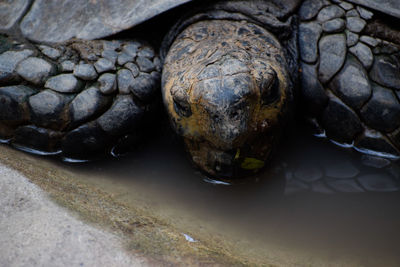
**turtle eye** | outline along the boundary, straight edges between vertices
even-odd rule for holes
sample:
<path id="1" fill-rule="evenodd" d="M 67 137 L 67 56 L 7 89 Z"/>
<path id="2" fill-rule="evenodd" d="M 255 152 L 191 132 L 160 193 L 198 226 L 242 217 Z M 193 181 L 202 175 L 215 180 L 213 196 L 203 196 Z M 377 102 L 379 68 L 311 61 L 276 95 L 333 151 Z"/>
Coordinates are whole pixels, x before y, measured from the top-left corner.
<path id="1" fill-rule="evenodd" d="M 273 69 L 263 81 L 261 84 L 260 88 L 261 92 L 261 97 L 262 105 L 268 105 L 274 102 L 278 99 L 279 99 L 280 94 L 279 85 L 279 80 L 275 71 Z"/>
<path id="2" fill-rule="evenodd" d="M 191 109 L 189 104 L 186 100 L 182 99 L 178 99 L 177 97 L 173 97 L 173 104 L 175 112 L 180 116 L 186 117 L 190 117 L 192 114 Z"/>

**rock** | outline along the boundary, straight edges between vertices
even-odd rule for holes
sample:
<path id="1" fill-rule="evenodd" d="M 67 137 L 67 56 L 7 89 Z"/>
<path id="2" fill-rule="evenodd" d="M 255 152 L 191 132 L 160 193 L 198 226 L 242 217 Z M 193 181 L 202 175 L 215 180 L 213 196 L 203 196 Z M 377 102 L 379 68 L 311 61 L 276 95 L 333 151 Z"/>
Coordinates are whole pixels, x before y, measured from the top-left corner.
<path id="1" fill-rule="evenodd" d="M 319 72 L 319 76 L 320 80 L 324 83 L 330 80 L 340 69 L 343 65 L 346 55 L 346 37 L 342 34 L 332 34 L 334 35 L 329 35 L 322 37 L 319 43 L 320 59 Z"/>
<path id="2" fill-rule="evenodd" d="M 39 48 L 43 54 L 51 59 L 55 60 L 59 58 L 61 56 L 61 52 L 58 50 L 54 48 L 44 45 L 40 45 Z"/>
<path id="3" fill-rule="evenodd" d="M 301 92 L 301 97 L 304 99 L 305 109 L 314 116 L 319 115 L 321 111 L 326 104 L 328 100 L 328 98 L 324 89 L 318 79 L 318 75 L 317 73 L 316 66 L 311 65 L 301 62 L 301 88 L 300 86 Z"/>
<path id="4" fill-rule="evenodd" d="M 343 17 L 345 15 L 345 11 L 343 9 L 336 5 L 331 5 L 324 7 L 318 14 L 317 19 L 318 21 L 323 22 L 337 18 Z"/>
<path id="5" fill-rule="evenodd" d="M 65 158 L 71 159 L 89 159 L 98 157 L 100 155 L 104 155 L 109 147 L 112 140 L 100 127 L 96 122 L 92 122 L 83 125 L 67 133 L 63 139 L 61 144 L 62 154 Z"/>
<path id="6" fill-rule="evenodd" d="M 139 57 L 141 56 L 137 57 L 136 62 L 140 70 L 140 71 L 148 73 L 153 72 L 151 71 L 155 70 L 155 67 L 152 61 L 149 59 L 145 57 Z"/>
<path id="7" fill-rule="evenodd" d="M 140 73 L 139 69 L 135 63 L 129 62 L 125 64 L 124 67 L 128 69 L 132 72 L 133 77 L 135 77 L 136 78 Z"/>
<path id="8" fill-rule="evenodd" d="M 145 57 L 151 59 L 155 56 L 153 49 L 149 47 L 145 47 L 141 49 L 140 50 L 138 54 L 139 57 Z"/>
<path id="9" fill-rule="evenodd" d="M 167 0 L 163 1 L 161 6 L 159 2 L 145 2 L 137 0 L 122 0 L 118 2 L 103 0 L 92 1 L 80 0 L 64 0 L 61 8 L 59 2 L 49 2 L 46 0 L 36 0 L 32 5 L 29 11 L 24 17 L 20 25 L 21 32 L 24 36 L 33 41 L 54 43 L 68 40 L 74 37 L 82 39 L 99 39 L 133 27 L 134 26 L 169 9 L 189 1 L 190 0 Z M 58 23 L 61 21 L 65 23 Z"/>
<path id="10" fill-rule="evenodd" d="M 370 72 L 370 76 L 372 80 L 380 84 L 381 85 L 395 89 L 400 90 L 400 58 L 394 55 L 388 56 L 390 55 L 377 55 L 375 59 L 374 63 Z"/>
<path id="11" fill-rule="evenodd" d="M 0 4 L 0 30 L 10 30 L 15 23 L 23 16 L 30 4 L 31 0 L 14 0 L 12 1 L 1 1 Z"/>
<path id="12" fill-rule="evenodd" d="M 8 124 L 16 125 L 20 124 L 29 120 L 29 113 L 26 102 L 28 98 L 36 92 L 36 91 L 27 86 L 19 85 L 18 86 L 0 87 L 0 121 L 5 122 Z"/>
<path id="13" fill-rule="evenodd" d="M 102 42 L 104 51 L 112 51 L 119 50 L 121 47 L 122 42 L 119 40 L 114 40 L 110 41 L 104 40 Z"/>
<path id="14" fill-rule="evenodd" d="M 400 147 L 400 128 L 396 130 L 390 134 L 389 135 L 390 138 L 393 143 L 397 145 L 397 147 Z"/>
<path id="15" fill-rule="evenodd" d="M 333 178 L 340 179 L 344 179 L 353 178 L 357 176 L 360 172 L 352 163 L 347 160 L 342 160 L 338 159 L 340 160 L 326 162 L 324 165 L 325 173 L 326 176 Z"/>
<path id="16" fill-rule="evenodd" d="M 294 176 L 298 179 L 304 182 L 308 183 L 316 181 L 322 178 L 323 177 L 323 173 L 322 172 L 318 167 L 310 165 L 311 166 L 303 165 L 297 169 L 294 173 Z"/>
<path id="17" fill-rule="evenodd" d="M 64 72 L 71 72 L 73 71 L 75 67 L 75 63 L 69 60 L 68 60 L 61 62 L 61 71 Z"/>
<path id="18" fill-rule="evenodd" d="M 380 41 L 374 38 L 369 36 L 364 35 L 360 37 L 360 41 L 361 41 L 366 44 L 372 47 L 376 47 L 380 42 Z"/>
<path id="19" fill-rule="evenodd" d="M 111 94 L 116 91 L 117 87 L 117 83 L 116 76 L 115 74 L 114 74 L 107 73 L 103 74 L 99 77 L 98 81 L 100 85 L 99 86 L 100 91 L 104 94 Z"/>
<path id="20" fill-rule="evenodd" d="M 366 9 L 362 7 L 358 6 L 357 5 L 357 9 L 360 15 L 363 19 L 368 20 L 372 19 L 373 15 L 373 13 Z"/>
<path id="21" fill-rule="evenodd" d="M 346 26 L 345 27 L 345 22 L 344 20 L 340 18 L 335 18 L 337 19 L 330 20 L 323 23 L 322 28 L 324 32 L 331 33 L 340 32 L 344 30 Z"/>
<path id="22" fill-rule="evenodd" d="M 118 53 L 116 51 L 112 50 L 103 50 L 101 55 L 102 57 L 107 59 L 111 62 L 113 63 L 111 64 L 115 64 L 118 57 Z"/>
<path id="23" fill-rule="evenodd" d="M 134 82 L 134 78 L 135 79 L 130 71 L 126 69 L 122 69 L 118 71 L 117 76 L 118 85 L 119 93 L 122 94 L 129 94 Z"/>
<path id="24" fill-rule="evenodd" d="M 15 71 L 24 79 L 34 84 L 39 86 L 43 85 L 47 78 L 56 73 L 56 69 L 55 66 L 44 60 L 40 58 L 36 57 L 29 57 L 19 63 Z"/>
<path id="25" fill-rule="evenodd" d="M 20 51 L 7 51 L 1 54 L 0 57 L 0 84 L 6 84 L 17 80 L 18 76 L 15 71 L 16 68 L 18 64 L 19 63 L 35 53 L 31 50 L 27 49 L 24 50 Z"/>
<path id="26" fill-rule="evenodd" d="M 379 169 L 389 166 L 391 164 L 390 160 L 380 157 L 373 156 L 369 155 L 362 155 L 362 158 L 361 158 L 363 165 Z"/>
<path id="27" fill-rule="evenodd" d="M 116 69 L 113 63 L 109 60 L 104 58 L 100 58 L 94 63 L 94 67 L 95 67 L 98 74 L 109 71 L 112 71 Z"/>
<path id="28" fill-rule="evenodd" d="M 326 5 L 327 5 L 326 1 L 314 0 L 306 0 L 301 6 L 299 10 L 299 15 L 301 20 L 309 20 L 315 17 L 320 10 Z"/>
<path id="29" fill-rule="evenodd" d="M 300 192 L 308 191 L 310 188 L 310 186 L 309 185 L 305 183 L 295 179 L 291 179 L 291 180 L 286 181 L 285 188 L 285 195 L 289 195 L 294 194 Z"/>
<path id="30" fill-rule="evenodd" d="M 151 73 L 153 74 L 142 73 L 136 78 L 135 78 L 131 87 L 130 88 L 131 92 L 139 99 L 144 102 L 150 102 L 153 98 L 157 92 L 158 86 L 160 79 L 159 74 L 155 72 Z"/>
<path id="31" fill-rule="evenodd" d="M 116 99 L 110 109 L 106 111 L 103 115 L 98 118 L 97 121 L 102 130 L 111 135 L 120 135 L 141 126 L 140 125 L 144 114 L 144 110 L 137 105 L 134 101 L 131 96 L 125 95 L 119 95 Z"/>
<path id="32" fill-rule="evenodd" d="M 126 53 L 122 53 L 118 55 L 117 63 L 121 66 L 122 66 L 127 63 L 130 62 L 132 62 L 134 60 L 134 56 L 130 55 Z"/>
<path id="33" fill-rule="evenodd" d="M 109 106 L 111 98 L 103 96 L 100 91 L 100 90 L 94 87 L 90 87 L 82 92 L 76 96 L 69 106 L 69 110 L 71 119 L 71 123 L 75 124 L 79 124 L 101 114 Z"/>
<path id="34" fill-rule="evenodd" d="M 333 139 L 339 142 L 346 143 L 350 144 L 355 139 L 356 135 L 362 131 L 362 126 L 360 121 L 356 113 L 348 107 L 341 101 L 333 95 L 329 95 L 330 99 L 327 106 L 322 114 L 322 118 L 321 122 L 325 130 L 328 137 Z"/>
<path id="35" fill-rule="evenodd" d="M 391 143 L 389 139 L 377 131 L 366 129 L 362 135 L 356 140 L 354 148 L 359 151 L 363 153 L 375 155 L 380 155 L 384 154 L 385 156 L 394 157 L 399 157 L 400 153 L 398 149 Z"/>
<path id="36" fill-rule="evenodd" d="M 11 143 L 18 148 L 25 151 L 36 154 L 45 155 L 52 155 L 60 153 L 60 141 L 63 135 L 63 133 L 42 128 L 31 125 L 27 125 L 18 127 L 15 132 Z"/>
<path id="37" fill-rule="evenodd" d="M 361 116 L 366 124 L 374 129 L 388 133 L 393 131 L 399 127 L 400 127 L 400 103 L 399 101 L 391 89 L 387 89 L 380 86 L 374 83 L 372 97 L 368 102 L 361 110 Z"/>
<path id="38" fill-rule="evenodd" d="M 363 30 L 366 25 L 366 21 L 358 17 L 347 17 L 346 20 L 347 27 L 350 31 L 354 32 L 359 33 Z"/>
<path id="39" fill-rule="evenodd" d="M 347 45 L 349 47 L 350 47 L 354 45 L 358 42 L 359 38 L 359 35 L 348 30 L 346 30 L 345 33 L 346 33 Z"/>
<path id="40" fill-rule="evenodd" d="M 354 109 L 357 110 L 362 107 L 365 102 L 369 99 L 372 93 L 371 85 L 370 84 L 367 73 L 358 61 L 352 57 L 348 57 L 344 66 L 340 72 L 334 78 L 331 82 L 329 87 L 341 100 Z"/>
<path id="41" fill-rule="evenodd" d="M 333 189 L 338 192 L 345 193 L 357 193 L 364 192 L 364 189 L 358 185 L 356 181 L 352 179 L 340 179 L 328 178 L 327 180 L 326 178 L 326 183 Z"/>
<path id="42" fill-rule="evenodd" d="M 55 130 L 62 130 L 65 126 L 68 120 L 65 116 L 64 112 L 66 106 L 71 100 L 71 96 L 65 94 L 61 94 L 51 90 L 47 89 L 29 98 L 29 104 L 31 111 L 31 122 L 38 126 Z"/>
<path id="43" fill-rule="evenodd" d="M 350 10 L 354 8 L 353 4 L 346 2 L 341 2 L 339 5 L 340 7 L 347 11 L 348 10 Z"/>
<path id="44" fill-rule="evenodd" d="M 308 63 L 312 63 L 316 61 L 318 57 L 318 46 L 317 48 L 318 41 L 322 32 L 322 29 L 319 23 L 313 22 L 309 22 L 307 23 L 301 23 L 299 27 L 299 41 L 300 55 L 302 60 Z"/>
<path id="45" fill-rule="evenodd" d="M 75 76 L 84 80 L 93 80 L 97 78 L 97 73 L 93 66 L 90 64 L 80 64 L 75 66 L 73 73 Z"/>
<path id="46" fill-rule="evenodd" d="M 359 42 L 358 44 L 354 46 L 349 49 L 350 52 L 357 57 L 366 69 L 369 69 L 372 65 L 374 58 L 372 52 L 370 48 L 364 44 Z"/>
<path id="47" fill-rule="evenodd" d="M 59 74 L 61 75 L 54 76 L 48 79 L 45 84 L 45 88 L 48 88 L 61 93 L 73 93 L 80 92 L 82 87 L 83 87 L 83 83 L 76 78 L 73 74 Z"/>
<path id="48" fill-rule="evenodd" d="M 394 181 L 389 175 L 375 174 L 368 174 L 363 176 L 362 176 L 357 179 L 360 184 L 368 191 L 377 192 L 394 192 L 399 190 L 400 189 L 399 184 Z"/>

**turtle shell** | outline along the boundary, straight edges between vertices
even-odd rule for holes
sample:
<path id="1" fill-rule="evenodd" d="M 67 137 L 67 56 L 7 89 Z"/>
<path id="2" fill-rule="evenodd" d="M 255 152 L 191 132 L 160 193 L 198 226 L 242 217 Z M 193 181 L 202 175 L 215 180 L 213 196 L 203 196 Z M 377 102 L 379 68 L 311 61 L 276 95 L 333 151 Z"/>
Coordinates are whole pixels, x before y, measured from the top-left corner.
<path id="1" fill-rule="evenodd" d="M 89 39 L 96 39 L 105 37 L 130 28 L 159 14 L 191 0 L 149 0 L 145 1 L 137 0 L 120 0 L 116 1 L 100 0 L 95 1 L 77 0 L 57 0 L 53 1 L 37 0 L 33 2 L 29 0 L 17 0 L 12 2 L 6 1 L 0 2 L 0 30 L 9 30 L 14 27 L 19 27 L 23 35 L 32 41 L 41 42 L 61 42 L 72 38 Z M 15 25 L 23 15 L 24 17 L 19 25 Z M 28 13 L 24 16 L 27 9 Z"/>

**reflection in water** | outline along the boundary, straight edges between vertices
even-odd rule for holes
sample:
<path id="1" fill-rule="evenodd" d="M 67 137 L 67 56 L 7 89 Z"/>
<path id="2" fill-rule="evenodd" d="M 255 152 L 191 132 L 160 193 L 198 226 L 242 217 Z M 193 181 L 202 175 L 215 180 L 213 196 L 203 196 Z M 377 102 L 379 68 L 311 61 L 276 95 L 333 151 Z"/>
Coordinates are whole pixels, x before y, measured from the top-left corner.
<path id="1" fill-rule="evenodd" d="M 238 248 L 237 252 L 260 257 L 265 254 L 268 259 L 272 257 L 288 257 L 298 253 L 310 253 L 301 259 L 305 266 L 316 255 L 323 255 L 328 262 L 343 258 L 350 259 L 357 264 L 368 266 L 396 266 L 400 261 L 400 250 L 398 244 L 400 237 L 400 194 L 399 189 L 400 169 L 398 164 L 385 159 L 361 155 L 338 147 L 331 143 L 296 131 L 296 135 L 287 138 L 278 154 L 263 173 L 245 180 L 228 181 L 208 178 L 192 168 L 179 143 L 173 140 L 168 136 L 153 138 L 141 148 L 116 160 L 109 159 L 81 164 L 70 164 L 54 161 L 57 166 L 68 169 L 85 181 L 101 186 L 126 203 L 144 203 L 145 208 L 169 221 L 191 240 L 199 241 L 220 235 L 223 240 L 237 244 Z M 273 248 L 280 253 L 272 254 Z M 281 251 L 290 250 L 286 255 Z M 282 252 L 281 256 L 275 256 Z"/>

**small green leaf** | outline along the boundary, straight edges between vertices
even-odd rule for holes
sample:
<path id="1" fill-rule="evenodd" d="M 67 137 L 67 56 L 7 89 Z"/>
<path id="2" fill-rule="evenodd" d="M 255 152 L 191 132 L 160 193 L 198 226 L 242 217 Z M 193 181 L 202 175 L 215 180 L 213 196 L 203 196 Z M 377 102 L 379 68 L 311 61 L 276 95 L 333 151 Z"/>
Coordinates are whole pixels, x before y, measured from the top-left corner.
<path id="1" fill-rule="evenodd" d="M 243 162 L 241 163 L 241 167 L 242 169 L 251 170 L 262 169 L 260 168 L 264 167 L 264 161 L 254 158 L 245 158 Z"/>

